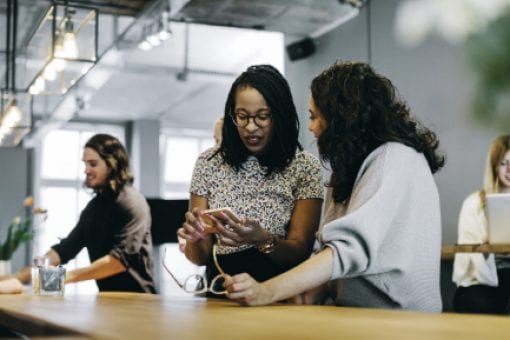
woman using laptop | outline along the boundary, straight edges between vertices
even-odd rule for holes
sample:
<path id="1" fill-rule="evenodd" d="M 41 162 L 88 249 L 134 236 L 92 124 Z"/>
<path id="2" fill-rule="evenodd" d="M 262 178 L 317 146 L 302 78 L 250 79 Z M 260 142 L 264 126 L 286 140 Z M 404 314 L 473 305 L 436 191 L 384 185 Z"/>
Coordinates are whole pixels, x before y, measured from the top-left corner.
<path id="1" fill-rule="evenodd" d="M 493 254 L 471 253 L 459 253 L 455 255 L 453 276 L 453 280 L 458 287 L 455 293 L 453 303 L 455 311 L 470 313 L 504 313 L 508 312 L 510 292 L 510 259 L 497 257 Z M 471 194 L 465 199 L 460 212 L 458 227 L 458 244 L 479 244 L 488 242 L 488 225 L 486 211 L 487 200 L 485 195 L 496 193 L 510 193 L 510 135 L 503 135 L 496 139 L 491 145 L 487 159 L 485 172 L 483 189 Z"/>

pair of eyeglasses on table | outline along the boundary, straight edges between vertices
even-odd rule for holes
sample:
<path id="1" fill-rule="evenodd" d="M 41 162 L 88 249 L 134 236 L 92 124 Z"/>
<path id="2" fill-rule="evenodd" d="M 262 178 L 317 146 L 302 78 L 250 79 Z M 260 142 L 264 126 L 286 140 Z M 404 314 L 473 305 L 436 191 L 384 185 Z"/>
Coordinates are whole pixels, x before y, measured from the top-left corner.
<path id="1" fill-rule="evenodd" d="M 219 265 L 217 258 L 217 246 L 215 243 L 212 250 L 214 263 L 220 274 L 214 277 L 209 287 L 207 279 L 205 275 L 197 274 L 193 274 L 187 277 L 183 284 L 170 270 L 165 261 L 166 257 L 167 247 L 164 251 L 164 255 L 162 260 L 162 264 L 165 269 L 179 287 L 188 293 L 197 294 L 201 294 L 209 292 L 219 295 L 224 295 L 228 292 L 224 289 L 223 285 L 226 275 L 225 273 Z"/>

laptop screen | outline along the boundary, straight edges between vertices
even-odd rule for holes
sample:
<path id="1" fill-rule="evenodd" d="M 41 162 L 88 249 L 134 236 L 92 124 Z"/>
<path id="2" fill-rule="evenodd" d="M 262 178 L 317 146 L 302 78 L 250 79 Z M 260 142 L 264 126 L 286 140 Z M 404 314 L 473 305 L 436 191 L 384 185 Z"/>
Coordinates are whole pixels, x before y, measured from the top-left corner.
<path id="1" fill-rule="evenodd" d="M 488 223 L 489 243 L 494 244 L 510 244 L 510 194 L 487 194 L 487 213 Z"/>

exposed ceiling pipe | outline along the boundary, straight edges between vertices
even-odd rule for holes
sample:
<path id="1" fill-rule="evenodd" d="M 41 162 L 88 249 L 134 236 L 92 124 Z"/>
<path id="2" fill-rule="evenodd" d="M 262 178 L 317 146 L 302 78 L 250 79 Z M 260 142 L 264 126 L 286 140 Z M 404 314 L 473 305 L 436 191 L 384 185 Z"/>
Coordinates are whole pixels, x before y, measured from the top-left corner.
<path id="1" fill-rule="evenodd" d="M 188 64 L 189 44 L 189 25 L 187 22 L 185 25 L 184 50 L 184 63 L 183 70 L 177 74 L 177 79 L 180 81 L 185 81 L 187 80 L 188 72 Z"/>

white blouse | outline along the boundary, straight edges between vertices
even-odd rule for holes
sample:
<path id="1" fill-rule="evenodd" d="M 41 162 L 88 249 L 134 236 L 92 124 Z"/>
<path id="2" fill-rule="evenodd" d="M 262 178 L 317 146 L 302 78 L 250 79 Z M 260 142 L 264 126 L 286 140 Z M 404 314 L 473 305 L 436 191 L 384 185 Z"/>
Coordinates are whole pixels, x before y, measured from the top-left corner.
<path id="1" fill-rule="evenodd" d="M 491 286 L 498 286 L 498 279 L 495 258 L 494 254 L 470 253 L 457 253 L 455 256 L 452 280 L 459 286 L 466 287 L 481 284 Z M 471 194 L 464 200 L 459 217 L 458 228 L 458 244 L 480 244 L 488 241 L 488 224 L 486 216 L 481 204 L 479 191 Z"/>

